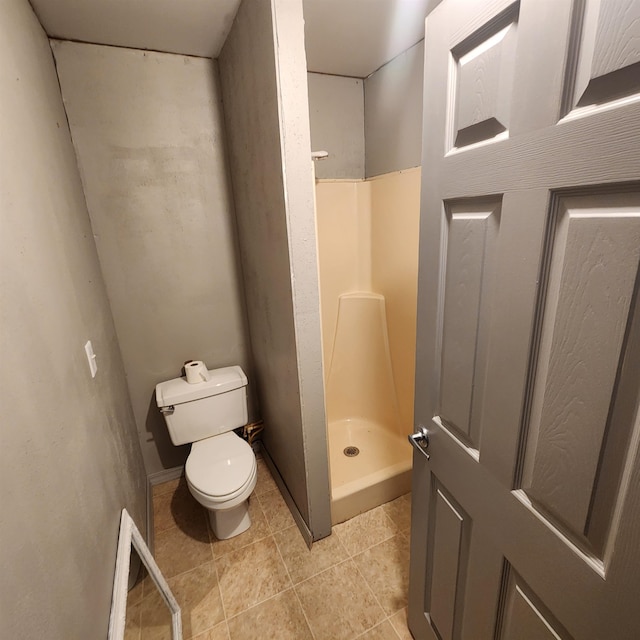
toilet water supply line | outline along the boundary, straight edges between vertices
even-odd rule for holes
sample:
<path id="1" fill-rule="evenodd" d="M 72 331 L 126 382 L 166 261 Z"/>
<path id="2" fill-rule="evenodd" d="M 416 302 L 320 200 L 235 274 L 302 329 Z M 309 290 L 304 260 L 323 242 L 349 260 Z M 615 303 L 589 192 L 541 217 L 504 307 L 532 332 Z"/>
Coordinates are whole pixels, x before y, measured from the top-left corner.
<path id="1" fill-rule="evenodd" d="M 243 428 L 243 436 L 248 442 L 251 446 L 256 437 L 264 428 L 264 424 L 262 420 L 261 420 L 247 424 Z"/>

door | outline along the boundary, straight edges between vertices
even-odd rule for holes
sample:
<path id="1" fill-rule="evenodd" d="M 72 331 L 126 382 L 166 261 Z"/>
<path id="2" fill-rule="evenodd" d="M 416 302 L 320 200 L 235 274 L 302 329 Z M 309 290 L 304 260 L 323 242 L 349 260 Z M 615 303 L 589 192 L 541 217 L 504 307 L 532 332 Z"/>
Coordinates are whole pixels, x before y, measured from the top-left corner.
<path id="1" fill-rule="evenodd" d="M 429 460 L 418 445 L 414 454 L 409 626 L 416 639 L 611 640 L 640 639 L 640 304 L 638 300 L 640 245 L 640 0 L 444 0 L 427 19 L 415 419 L 429 430 Z"/>

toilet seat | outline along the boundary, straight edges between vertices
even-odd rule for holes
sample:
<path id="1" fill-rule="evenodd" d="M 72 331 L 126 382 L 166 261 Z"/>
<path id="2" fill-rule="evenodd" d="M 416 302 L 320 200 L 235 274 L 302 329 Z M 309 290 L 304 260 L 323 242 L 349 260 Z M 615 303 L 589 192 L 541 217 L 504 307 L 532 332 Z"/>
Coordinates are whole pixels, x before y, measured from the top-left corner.
<path id="1" fill-rule="evenodd" d="M 195 497 L 203 504 L 212 508 L 229 508 L 247 498 L 255 486 L 257 475 L 257 463 L 251 446 L 232 431 L 194 442 L 186 463 L 185 472 L 187 482 Z"/>

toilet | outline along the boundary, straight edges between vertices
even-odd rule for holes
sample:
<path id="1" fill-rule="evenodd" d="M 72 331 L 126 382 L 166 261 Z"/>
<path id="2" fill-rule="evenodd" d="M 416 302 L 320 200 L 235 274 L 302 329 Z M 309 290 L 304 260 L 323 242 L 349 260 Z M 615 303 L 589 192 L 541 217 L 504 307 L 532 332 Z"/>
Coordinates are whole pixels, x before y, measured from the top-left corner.
<path id="1" fill-rule="evenodd" d="M 182 377 L 159 383 L 156 387 L 156 402 L 166 422 L 173 445 L 193 444 L 185 466 L 185 476 L 190 492 L 197 501 L 207 509 L 210 523 L 217 539 L 227 539 L 246 531 L 251 523 L 248 508 L 248 499 L 256 484 L 257 476 L 257 463 L 252 447 L 232 430 L 247 424 L 246 376 L 239 366 L 208 370 L 208 380 L 192 384 Z"/>

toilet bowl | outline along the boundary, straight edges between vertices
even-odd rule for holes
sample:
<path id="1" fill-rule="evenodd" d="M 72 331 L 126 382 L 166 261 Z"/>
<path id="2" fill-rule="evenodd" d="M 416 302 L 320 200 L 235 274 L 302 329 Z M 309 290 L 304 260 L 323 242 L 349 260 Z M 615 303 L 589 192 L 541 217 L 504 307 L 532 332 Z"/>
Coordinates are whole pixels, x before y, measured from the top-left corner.
<path id="1" fill-rule="evenodd" d="M 194 443 L 185 466 L 185 475 L 188 487 L 194 498 L 207 509 L 210 524 L 217 539 L 226 539 L 246 531 L 251 523 L 248 508 L 248 499 L 256 485 L 257 477 L 257 462 L 252 449 L 249 444 L 233 432 L 229 432 Z"/>
<path id="2" fill-rule="evenodd" d="M 257 463 L 251 446 L 233 431 L 247 423 L 246 376 L 239 366 L 208 370 L 208 376 L 203 376 L 202 382 L 190 383 L 183 377 L 159 383 L 156 387 L 156 402 L 165 419 L 173 445 L 193 444 L 185 466 L 185 474 L 188 487 L 194 498 L 207 509 L 212 530 L 218 539 L 226 539 L 244 532 L 251 524 L 248 507 L 248 499 L 256 484 L 257 476 Z"/>

